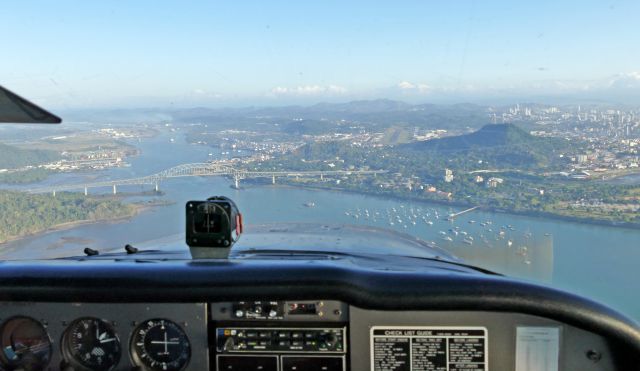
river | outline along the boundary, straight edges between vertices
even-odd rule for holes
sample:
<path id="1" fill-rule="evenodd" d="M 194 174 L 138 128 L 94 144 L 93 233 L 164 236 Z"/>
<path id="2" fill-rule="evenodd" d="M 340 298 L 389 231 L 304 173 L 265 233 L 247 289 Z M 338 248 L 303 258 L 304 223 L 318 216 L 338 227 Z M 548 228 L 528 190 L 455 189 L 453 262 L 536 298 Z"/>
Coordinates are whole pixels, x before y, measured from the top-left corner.
<path id="1" fill-rule="evenodd" d="M 640 321 L 640 298 L 631 294 L 640 291 L 640 280 L 636 279 L 640 259 L 640 230 L 583 224 L 523 216 L 475 211 L 460 216 L 453 222 L 446 221 L 446 215 L 462 209 L 426 203 L 405 201 L 358 194 L 275 186 L 247 186 L 240 190 L 232 189 L 229 179 L 210 177 L 174 178 L 159 185 L 164 196 L 145 197 L 175 201 L 171 205 L 152 208 L 124 222 L 84 225 L 30 237 L 0 245 L 3 259 L 23 259 L 33 257 L 55 257 L 82 254 L 83 248 L 88 246 L 101 251 L 121 250 L 126 243 L 138 244 L 184 234 L 184 202 L 216 195 L 227 195 L 236 201 L 250 230 L 251 224 L 282 222 L 352 223 L 390 228 L 431 241 L 471 263 L 511 275 L 557 287 L 598 300 Z M 218 152 L 204 146 L 187 144 L 180 133 L 165 130 L 155 137 L 131 142 L 141 150 L 141 155 L 128 159 L 132 166 L 93 173 L 71 174 L 56 174 L 38 185 L 79 182 L 85 179 L 102 180 L 147 175 L 182 163 L 201 162 L 220 156 Z M 138 186 L 120 187 L 119 191 L 137 191 L 144 188 Z M 309 202 L 315 203 L 315 207 L 304 207 Z M 110 189 L 92 191 L 106 193 Z"/>

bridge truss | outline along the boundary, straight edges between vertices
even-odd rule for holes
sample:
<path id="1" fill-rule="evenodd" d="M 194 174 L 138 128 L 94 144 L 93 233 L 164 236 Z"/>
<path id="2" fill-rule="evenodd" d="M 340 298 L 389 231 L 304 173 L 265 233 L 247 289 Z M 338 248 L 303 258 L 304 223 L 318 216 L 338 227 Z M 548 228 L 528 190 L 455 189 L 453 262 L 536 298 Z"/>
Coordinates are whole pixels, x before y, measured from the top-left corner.
<path id="1" fill-rule="evenodd" d="M 384 170 L 344 170 L 322 171 L 251 171 L 235 168 L 227 165 L 212 163 L 191 163 L 176 166 L 148 176 L 124 179 L 117 179 L 99 182 L 72 184 L 54 185 L 26 190 L 27 192 L 34 193 L 54 193 L 60 191 L 65 191 L 84 190 L 86 195 L 89 189 L 111 187 L 115 195 L 118 186 L 133 185 L 154 185 L 157 192 L 161 181 L 173 178 L 203 176 L 228 176 L 233 178 L 235 187 L 239 189 L 239 183 L 241 179 L 252 178 L 271 178 L 274 184 L 277 177 L 301 177 L 318 176 L 322 178 L 326 176 L 375 175 L 387 172 Z"/>

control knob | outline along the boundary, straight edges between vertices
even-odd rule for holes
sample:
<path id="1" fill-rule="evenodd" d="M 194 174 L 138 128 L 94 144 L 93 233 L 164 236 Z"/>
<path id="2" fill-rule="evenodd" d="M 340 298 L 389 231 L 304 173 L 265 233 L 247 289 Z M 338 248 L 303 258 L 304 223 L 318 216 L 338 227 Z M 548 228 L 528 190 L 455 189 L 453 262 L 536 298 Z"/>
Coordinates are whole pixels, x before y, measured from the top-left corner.
<path id="1" fill-rule="evenodd" d="M 321 337 L 322 343 L 320 344 L 327 348 L 331 348 L 335 346 L 338 341 L 338 339 L 336 335 L 332 333 L 329 333 L 322 336 Z"/>

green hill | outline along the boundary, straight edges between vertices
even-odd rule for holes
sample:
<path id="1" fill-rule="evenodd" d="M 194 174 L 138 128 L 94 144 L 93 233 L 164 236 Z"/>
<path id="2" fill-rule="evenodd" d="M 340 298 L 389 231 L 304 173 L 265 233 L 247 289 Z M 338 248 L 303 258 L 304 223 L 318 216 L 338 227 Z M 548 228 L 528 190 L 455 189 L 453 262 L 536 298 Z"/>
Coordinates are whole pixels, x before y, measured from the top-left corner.
<path id="1" fill-rule="evenodd" d="M 480 161 L 498 168 L 511 167 L 529 168 L 547 166 L 558 160 L 559 154 L 568 150 L 568 144 L 560 139 L 535 137 L 513 124 L 494 124 L 485 126 L 473 133 L 421 142 L 415 142 L 400 146 L 399 149 L 416 155 L 434 158 L 444 158 L 462 168 L 467 168 L 476 164 Z"/>
<path id="2" fill-rule="evenodd" d="M 11 169 L 18 168 L 29 165 L 36 165 L 57 160 L 61 157 L 57 152 L 48 150 L 27 149 L 23 149 L 0 143 L 0 169 Z"/>

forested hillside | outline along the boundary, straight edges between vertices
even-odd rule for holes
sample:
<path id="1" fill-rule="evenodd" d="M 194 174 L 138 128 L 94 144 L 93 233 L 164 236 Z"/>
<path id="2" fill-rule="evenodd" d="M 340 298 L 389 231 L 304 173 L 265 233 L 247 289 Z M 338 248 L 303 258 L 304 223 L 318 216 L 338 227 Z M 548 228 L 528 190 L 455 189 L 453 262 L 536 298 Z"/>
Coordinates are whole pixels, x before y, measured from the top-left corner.
<path id="1" fill-rule="evenodd" d="M 90 198 L 80 194 L 60 193 L 54 197 L 49 194 L 30 194 L 12 191 L 0 191 L 0 242 L 10 239 L 46 230 L 59 224 L 86 220 L 89 221 L 105 219 L 110 219 L 129 216 L 135 212 L 134 207 L 114 200 Z"/>
<path id="2" fill-rule="evenodd" d="M 22 167 L 28 165 L 34 165 L 54 161 L 60 158 L 60 155 L 54 151 L 32 149 L 23 149 L 0 143 L 0 169 L 13 169 Z"/>

